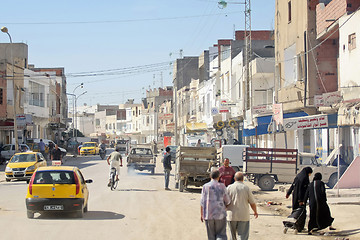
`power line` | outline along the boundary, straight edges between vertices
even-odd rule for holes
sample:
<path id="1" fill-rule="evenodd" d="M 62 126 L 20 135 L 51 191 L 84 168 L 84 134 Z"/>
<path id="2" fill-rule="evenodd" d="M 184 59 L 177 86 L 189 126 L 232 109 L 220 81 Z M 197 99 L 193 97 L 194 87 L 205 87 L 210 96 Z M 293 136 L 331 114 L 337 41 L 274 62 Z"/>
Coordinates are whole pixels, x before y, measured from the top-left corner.
<path id="1" fill-rule="evenodd" d="M 115 20 L 109 20 L 87 21 L 74 21 L 52 22 L 6 22 L 2 24 L 9 25 L 63 25 L 84 24 L 105 24 L 124 23 L 135 22 L 156 21 L 173 20 L 198 18 L 206 16 L 215 16 L 222 15 L 237 14 L 241 12 L 242 11 L 234 11 L 232 12 L 222 13 L 206 14 L 202 15 L 182 16 L 174 17 L 152 18 L 133 19 Z"/>

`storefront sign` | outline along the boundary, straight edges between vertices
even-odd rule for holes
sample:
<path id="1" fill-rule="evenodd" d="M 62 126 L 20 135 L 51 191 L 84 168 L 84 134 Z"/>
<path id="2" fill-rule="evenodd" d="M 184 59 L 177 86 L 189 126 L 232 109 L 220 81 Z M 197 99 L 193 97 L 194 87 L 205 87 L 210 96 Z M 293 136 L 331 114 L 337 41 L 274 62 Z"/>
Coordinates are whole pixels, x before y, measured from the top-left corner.
<path id="1" fill-rule="evenodd" d="M 272 105 L 258 105 L 260 106 L 256 106 L 252 107 L 252 114 L 254 115 L 258 115 L 270 113 L 272 112 Z"/>
<path id="2" fill-rule="evenodd" d="M 304 117 L 298 118 L 292 118 L 284 119 L 283 122 L 283 126 L 285 131 L 299 130 L 304 129 L 324 128 L 328 128 L 328 119 L 327 115 L 315 115 L 313 116 Z"/>
<path id="3" fill-rule="evenodd" d="M 314 103 L 316 107 L 326 107 L 331 106 L 340 102 L 341 102 L 342 98 L 340 90 L 335 92 L 325 93 L 321 95 L 315 95 L 314 100 L 315 100 Z"/>
<path id="4" fill-rule="evenodd" d="M 282 124 L 283 124 L 283 110 L 281 102 L 280 104 L 273 104 L 273 109 L 272 107 L 273 113 L 273 119 L 274 121 L 277 125 Z"/>
<path id="5" fill-rule="evenodd" d="M 229 111 L 229 105 L 228 105 L 226 100 L 222 100 L 220 101 L 220 105 L 219 112 L 222 113 L 228 113 Z"/>

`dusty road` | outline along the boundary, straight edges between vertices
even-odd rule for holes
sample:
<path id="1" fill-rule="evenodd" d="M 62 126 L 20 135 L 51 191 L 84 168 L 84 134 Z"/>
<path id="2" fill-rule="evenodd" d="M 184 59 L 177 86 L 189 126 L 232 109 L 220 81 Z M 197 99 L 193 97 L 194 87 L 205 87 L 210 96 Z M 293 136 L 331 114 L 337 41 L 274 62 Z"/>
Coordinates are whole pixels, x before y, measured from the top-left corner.
<path id="1" fill-rule="evenodd" d="M 25 197 L 27 188 L 26 182 L 0 182 L 0 227 L 1 231 L 0 239 L 22 239 L 33 236 L 40 240 L 45 239 L 55 240 L 70 237 L 74 239 L 109 239 L 114 237 L 118 239 L 206 239 L 206 232 L 204 224 L 200 220 L 199 210 L 200 190 L 196 189 L 181 193 L 173 189 L 175 183 L 172 176 L 170 184 L 173 191 L 164 191 L 164 178 L 160 161 L 159 160 L 155 175 L 151 175 L 147 172 L 137 172 L 128 176 L 126 167 L 121 168 L 120 182 L 117 191 L 112 191 L 107 187 L 108 167 L 105 160 L 101 160 L 97 155 L 78 158 L 69 158 L 65 165 L 76 165 L 81 169 L 86 179 L 93 179 L 94 182 L 88 185 L 90 190 L 89 211 L 82 219 L 76 219 L 70 214 L 61 214 L 35 215 L 35 219 L 26 219 Z M 287 214 L 286 201 L 282 206 L 260 207 L 259 211 L 260 215 L 258 219 L 251 218 L 251 230 L 250 239 L 320 239 L 320 237 L 302 234 L 296 235 L 290 232 L 284 236 L 282 232 L 282 221 L 285 217 L 280 214 Z M 281 192 L 260 192 L 255 194 L 258 201 L 261 205 L 265 200 L 280 201 Z M 344 208 L 348 207 L 351 213 L 358 215 L 359 207 L 354 212 L 354 206 L 340 206 Z M 344 214 L 344 212 L 335 210 L 333 214 Z M 355 225 L 360 226 L 357 221 L 354 226 L 349 226 L 349 229 L 355 229 Z M 332 235 L 323 239 L 336 239 Z M 360 239 L 353 235 L 350 239 Z M 344 220 L 347 215 L 340 217 Z"/>

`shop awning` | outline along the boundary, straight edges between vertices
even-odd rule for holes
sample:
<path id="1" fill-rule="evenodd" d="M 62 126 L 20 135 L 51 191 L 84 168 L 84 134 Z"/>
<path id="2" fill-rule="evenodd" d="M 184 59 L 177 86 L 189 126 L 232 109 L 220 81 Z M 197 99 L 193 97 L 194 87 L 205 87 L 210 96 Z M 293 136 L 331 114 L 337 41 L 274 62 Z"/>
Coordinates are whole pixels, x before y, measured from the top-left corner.
<path id="1" fill-rule="evenodd" d="M 268 134 L 268 127 L 271 121 L 272 117 L 272 115 L 267 116 L 257 117 L 257 125 L 255 128 L 249 129 L 244 129 L 243 132 L 243 137 Z M 299 117 L 308 116 L 308 114 L 304 112 L 297 112 L 293 113 L 285 113 L 283 117 L 284 119 L 288 118 L 292 118 Z"/>
<path id="2" fill-rule="evenodd" d="M 207 124 L 205 123 L 186 123 L 186 133 L 202 132 L 207 131 Z"/>

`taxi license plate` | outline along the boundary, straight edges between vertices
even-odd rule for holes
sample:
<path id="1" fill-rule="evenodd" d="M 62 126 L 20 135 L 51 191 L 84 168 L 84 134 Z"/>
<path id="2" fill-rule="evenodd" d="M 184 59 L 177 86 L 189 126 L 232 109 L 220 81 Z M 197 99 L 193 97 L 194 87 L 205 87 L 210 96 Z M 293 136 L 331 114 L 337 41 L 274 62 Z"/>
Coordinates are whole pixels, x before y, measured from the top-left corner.
<path id="1" fill-rule="evenodd" d="M 63 210 L 63 205 L 45 205 L 44 208 L 44 210 L 56 210 L 54 211 L 59 210 Z"/>

